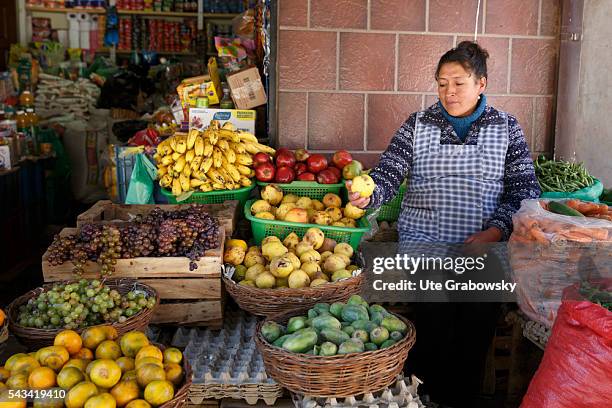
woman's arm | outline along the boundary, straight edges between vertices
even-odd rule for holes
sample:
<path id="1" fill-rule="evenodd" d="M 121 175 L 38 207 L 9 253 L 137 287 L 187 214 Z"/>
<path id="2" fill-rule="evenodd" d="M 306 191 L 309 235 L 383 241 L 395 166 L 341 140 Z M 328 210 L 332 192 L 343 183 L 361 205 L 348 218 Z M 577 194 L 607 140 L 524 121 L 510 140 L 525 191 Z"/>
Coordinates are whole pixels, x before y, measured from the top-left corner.
<path id="1" fill-rule="evenodd" d="M 499 206 L 491 218 L 487 223 L 486 228 L 497 227 L 502 233 L 502 240 L 508 240 L 513 228 L 512 217 L 519 209 L 523 199 L 534 199 L 540 196 L 541 190 L 535 174 L 532 158 L 523 132 L 515 117 L 509 115 L 508 119 L 509 135 L 509 142 L 505 162 L 504 189 Z"/>
<path id="2" fill-rule="evenodd" d="M 377 208 L 393 199 L 397 194 L 401 184 L 411 169 L 413 158 L 413 137 L 416 120 L 416 113 L 412 113 L 409 117 L 396 132 L 385 152 L 382 154 L 378 164 L 370 173 L 370 174 L 376 185 L 376 187 L 367 208 Z"/>

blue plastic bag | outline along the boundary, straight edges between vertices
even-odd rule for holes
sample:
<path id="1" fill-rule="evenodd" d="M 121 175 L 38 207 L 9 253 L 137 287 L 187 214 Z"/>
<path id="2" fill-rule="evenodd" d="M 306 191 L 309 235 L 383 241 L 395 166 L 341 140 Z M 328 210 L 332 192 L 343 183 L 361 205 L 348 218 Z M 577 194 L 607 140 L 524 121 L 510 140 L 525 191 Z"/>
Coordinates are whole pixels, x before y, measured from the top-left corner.
<path id="1" fill-rule="evenodd" d="M 154 195 L 154 184 L 157 177 L 157 167 L 142 153 L 140 153 L 135 156 L 135 161 L 131 176 L 128 190 L 125 202 L 127 204 L 155 204 Z"/>

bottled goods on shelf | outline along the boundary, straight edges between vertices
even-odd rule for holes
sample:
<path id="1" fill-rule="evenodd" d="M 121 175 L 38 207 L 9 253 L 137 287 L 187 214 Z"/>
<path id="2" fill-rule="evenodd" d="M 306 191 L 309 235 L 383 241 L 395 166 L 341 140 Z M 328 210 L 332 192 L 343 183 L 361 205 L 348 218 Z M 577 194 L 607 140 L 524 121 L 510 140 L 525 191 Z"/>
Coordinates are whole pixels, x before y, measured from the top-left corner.
<path id="1" fill-rule="evenodd" d="M 195 40 L 197 32 L 196 21 L 192 19 L 188 19 L 181 22 L 144 18 L 136 16 L 119 17 L 119 50 L 144 50 L 168 52 L 184 52 L 193 51 L 195 44 Z"/>

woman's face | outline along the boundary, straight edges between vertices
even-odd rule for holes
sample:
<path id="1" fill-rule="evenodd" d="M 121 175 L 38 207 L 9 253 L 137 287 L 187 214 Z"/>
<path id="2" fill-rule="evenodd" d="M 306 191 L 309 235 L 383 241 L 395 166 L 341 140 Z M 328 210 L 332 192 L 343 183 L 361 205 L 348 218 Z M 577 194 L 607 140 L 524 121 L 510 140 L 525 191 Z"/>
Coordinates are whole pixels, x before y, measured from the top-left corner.
<path id="1" fill-rule="evenodd" d="M 462 65 L 456 62 L 451 62 L 442 65 L 439 72 L 437 82 L 439 99 L 446 110 L 450 115 L 457 117 L 467 116 L 473 113 L 478 103 L 479 95 L 484 92 L 486 85 L 486 78 L 477 79 L 473 73 L 465 70 Z"/>

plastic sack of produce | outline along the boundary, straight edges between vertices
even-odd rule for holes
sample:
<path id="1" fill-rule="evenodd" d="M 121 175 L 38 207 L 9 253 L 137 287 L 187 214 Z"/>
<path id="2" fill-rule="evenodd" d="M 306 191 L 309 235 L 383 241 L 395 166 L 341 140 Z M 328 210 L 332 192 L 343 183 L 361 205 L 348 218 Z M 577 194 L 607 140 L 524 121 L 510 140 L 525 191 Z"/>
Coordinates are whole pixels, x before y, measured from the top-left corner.
<path id="1" fill-rule="evenodd" d="M 156 204 L 153 196 L 154 190 L 154 181 L 157 176 L 157 171 L 156 166 L 142 153 L 140 153 L 135 156 L 135 161 L 125 202 L 128 204 Z"/>
<path id="2" fill-rule="evenodd" d="M 563 301 L 546 347 L 542 361 L 532 380 L 520 408 L 562 408 L 594 408 L 609 407 L 612 393 L 612 323 L 612 312 L 608 308 L 585 299 L 585 294 L 576 283 L 563 291 Z M 608 279 L 600 283 L 600 292 L 609 299 L 612 288 L 612 280 Z"/>
<path id="3" fill-rule="evenodd" d="M 604 204 L 598 204 L 576 200 L 560 201 L 536 200 L 524 200 L 520 209 L 513 217 L 514 230 L 508 243 L 509 255 L 513 278 L 517 285 L 516 291 L 519 307 L 529 318 L 551 328 L 555 319 L 557 310 L 560 306 L 563 289 L 582 280 L 590 280 L 604 277 L 612 271 L 612 225 L 610 208 Z M 581 210 L 590 215 L 586 216 L 576 208 Z M 559 214 L 555 211 L 574 215 Z M 567 203 L 575 208 L 569 207 Z"/>

